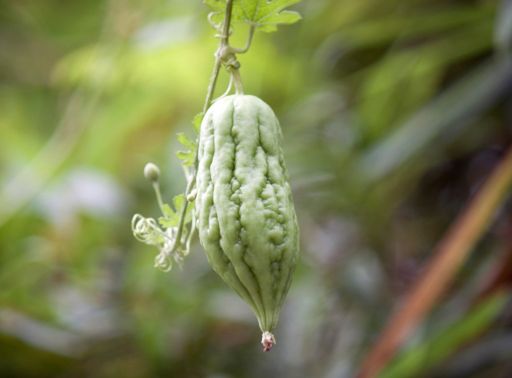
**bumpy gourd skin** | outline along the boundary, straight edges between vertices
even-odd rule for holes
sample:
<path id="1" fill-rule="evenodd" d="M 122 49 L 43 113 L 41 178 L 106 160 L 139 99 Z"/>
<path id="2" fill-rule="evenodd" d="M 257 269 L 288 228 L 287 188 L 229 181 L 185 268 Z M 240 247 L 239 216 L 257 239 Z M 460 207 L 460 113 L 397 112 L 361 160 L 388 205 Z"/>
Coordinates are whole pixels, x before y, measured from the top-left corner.
<path id="1" fill-rule="evenodd" d="M 216 101 L 206 113 L 201 126 L 198 155 L 199 160 L 197 183 L 196 211 L 200 241 L 205 250 L 210 264 L 216 273 L 251 306 L 257 317 L 262 331 L 271 331 L 277 324 L 280 309 L 289 287 L 298 256 L 298 227 L 281 146 L 282 135 L 278 120 L 270 107 L 259 98 L 247 95 L 231 95 Z"/>

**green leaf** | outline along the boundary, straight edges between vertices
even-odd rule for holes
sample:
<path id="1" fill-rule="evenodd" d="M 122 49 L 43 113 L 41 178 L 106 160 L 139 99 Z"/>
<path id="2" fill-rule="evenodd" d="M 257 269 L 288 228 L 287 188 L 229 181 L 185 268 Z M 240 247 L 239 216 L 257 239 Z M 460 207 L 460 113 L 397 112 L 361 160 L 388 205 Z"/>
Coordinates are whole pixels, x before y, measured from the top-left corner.
<path id="1" fill-rule="evenodd" d="M 298 21 L 302 18 L 298 12 L 292 11 L 283 11 L 277 14 L 270 15 L 264 19 L 264 23 L 260 23 L 259 30 L 266 32 L 272 32 L 277 30 L 276 25 L 281 24 L 292 24 Z"/>
<path id="2" fill-rule="evenodd" d="M 190 139 L 183 133 L 178 133 L 177 136 L 178 141 L 187 149 L 176 153 L 177 157 L 181 160 L 184 166 L 192 166 L 194 165 L 197 142 Z"/>
<path id="3" fill-rule="evenodd" d="M 194 152 L 192 151 L 178 151 L 176 154 L 176 155 L 181 161 L 183 165 L 184 166 L 189 167 L 194 165 Z"/>
<path id="4" fill-rule="evenodd" d="M 171 208 L 168 204 L 164 204 L 162 209 L 164 214 L 163 214 L 164 216 L 169 218 L 175 215 L 175 213 L 173 209 L 171 209 Z"/>
<path id="5" fill-rule="evenodd" d="M 191 140 L 183 133 L 178 133 L 177 136 L 178 141 L 185 147 L 189 149 L 193 149 L 196 147 L 196 143 L 192 140 Z"/>
<path id="6" fill-rule="evenodd" d="M 173 204 L 174 210 L 168 204 L 164 204 L 163 208 L 164 216 L 158 219 L 159 224 L 164 228 L 178 227 L 179 222 L 183 207 L 185 204 L 185 194 L 178 194 L 173 199 Z M 187 223 L 191 221 L 191 219 L 193 208 L 193 203 L 188 203 L 187 211 L 185 215 L 185 219 L 184 222 Z"/>
<path id="7" fill-rule="evenodd" d="M 198 132 L 200 131 L 200 126 L 205 113 L 201 112 L 197 114 L 193 117 L 192 123 L 195 131 Z"/>
<path id="8" fill-rule="evenodd" d="M 177 223 L 175 221 L 175 219 L 172 219 L 164 217 L 159 217 L 158 220 L 159 225 L 165 229 L 166 229 L 178 226 L 177 225 Z"/>
<path id="9" fill-rule="evenodd" d="M 292 24 L 301 19 L 300 13 L 294 11 L 284 10 L 288 7 L 301 1 L 302 0 L 234 0 L 232 16 L 233 21 L 247 23 L 251 25 L 255 25 L 257 29 L 266 32 L 272 32 L 277 30 L 277 25 L 284 24 Z M 204 3 L 212 8 L 214 12 L 218 13 L 218 17 L 213 18 L 218 22 L 222 21 L 223 14 L 226 4 L 226 0 L 205 0 Z"/>
<path id="10" fill-rule="evenodd" d="M 179 194 L 174 197 L 173 200 L 174 207 L 176 211 L 178 214 L 180 213 L 184 203 L 185 203 L 185 198 L 184 194 Z"/>
<path id="11" fill-rule="evenodd" d="M 158 219 L 159 224 L 163 227 L 166 228 L 175 227 L 178 225 L 179 221 L 179 212 L 173 210 L 168 204 L 164 204 L 163 207 L 163 216 Z"/>

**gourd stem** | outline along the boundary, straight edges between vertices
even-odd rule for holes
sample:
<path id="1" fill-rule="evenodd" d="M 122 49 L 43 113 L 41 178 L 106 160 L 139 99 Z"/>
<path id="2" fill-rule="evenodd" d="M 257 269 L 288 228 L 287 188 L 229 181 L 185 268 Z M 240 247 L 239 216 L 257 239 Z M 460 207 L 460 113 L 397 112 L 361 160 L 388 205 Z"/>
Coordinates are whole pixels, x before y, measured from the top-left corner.
<path id="1" fill-rule="evenodd" d="M 216 101 L 221 98 L 225 97 L 230 93 L 233 86 L 233 77 L 231 74 L 230 77 L 227 89 L 226 90 L 220 97 L 216 99 Z"/>
<path id="2" fill-rule="evenodd" d="M 233 80 L 235 87 L 235 93 L 238 95 L 243 95 L 244 93 L 243 86 L 239 70 L 234 68 L 231 71 L 231 76 Z"/>

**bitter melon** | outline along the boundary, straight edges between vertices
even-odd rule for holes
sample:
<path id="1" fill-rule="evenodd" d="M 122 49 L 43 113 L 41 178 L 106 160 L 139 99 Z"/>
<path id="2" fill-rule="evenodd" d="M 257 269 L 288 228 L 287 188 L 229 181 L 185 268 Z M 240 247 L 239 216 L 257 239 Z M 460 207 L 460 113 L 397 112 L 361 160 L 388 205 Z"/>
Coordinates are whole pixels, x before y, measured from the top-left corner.
<path id="1" fill-rule="evenodd" d="M 292 275 L 298 259 L 299 248 L 297 220 L 281 145 L 282 133 L 278 120 L 270 106 L 255 96 L 237 94 L 218 99 L 206 113 L 201 124 L 198 153 L 197 190 L 195 208 L 200 241 L 206 252 L 208 260 L 214 271 L 250 305 L 257 317 L 263 336 L 264 350 L 269 350 L 275 341 L 271 332 L 276 326 L 281 308 L 291 282 Z"/>

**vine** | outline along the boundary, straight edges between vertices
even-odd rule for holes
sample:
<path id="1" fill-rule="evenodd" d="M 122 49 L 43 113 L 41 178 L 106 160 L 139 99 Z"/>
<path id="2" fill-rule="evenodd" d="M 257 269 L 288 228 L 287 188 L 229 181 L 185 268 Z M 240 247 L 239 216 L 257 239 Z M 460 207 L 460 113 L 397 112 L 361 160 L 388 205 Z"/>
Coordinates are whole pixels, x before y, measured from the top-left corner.
<path id="1" fill-rule="evenodd" d="M 240 64 L 236 55 L 249 52 L 256 29 L 266 32 L 272 32 L 276 30 L 278 24 L 290 24 L 300 20 L 300 15 L 296 12 L 283 9 L 301 0 L 205 0 L 204 2 L 214 10 L 208 14 L 208 21 L 218 34 L 214 35 L 221 40 L 215 54 L 215 59 L 202 111 L 194 117 L 193 123 L 197 133 L 204 115 L 212 103 L 219 75 L 223 66 L 230 75 L 229 83 L 226 91 L 221 97 L 228 95 L 234 86 L 236 95 L 244 93 L 240 72 Z M 155 267 L 165 271 L 172 269 L 173 261 L 181 266 L 183 260 L 190 250 L 190 246 L 196 230 L 196 223 L 193 208 L 196 192 L 195 186 L 198 167 L 198 138 L 191 140 L 182 133 L 178 135 L 178 141 L 187 149 L 176 154 L 181 161 L 187 181 L 186 189 L 184 193 L 173 198 L 173 207 L 163 202 L 159 183 L 160 173 L 159 167 L 152 163 L 145 164 L 144 173 L 145 177 L 152 184 L 162 216 L 157 219 L 145 217 L 139 214 L 134 215 L 131 223 L 132 231 L 136 239 L 144 243 L 157 247 L 159 252 L 155 259 Z M 246 45 L 241 48 L 231 46 L 229 41 L 232 30 L 232 21 L 237 21 L 250 25 Z"/>

